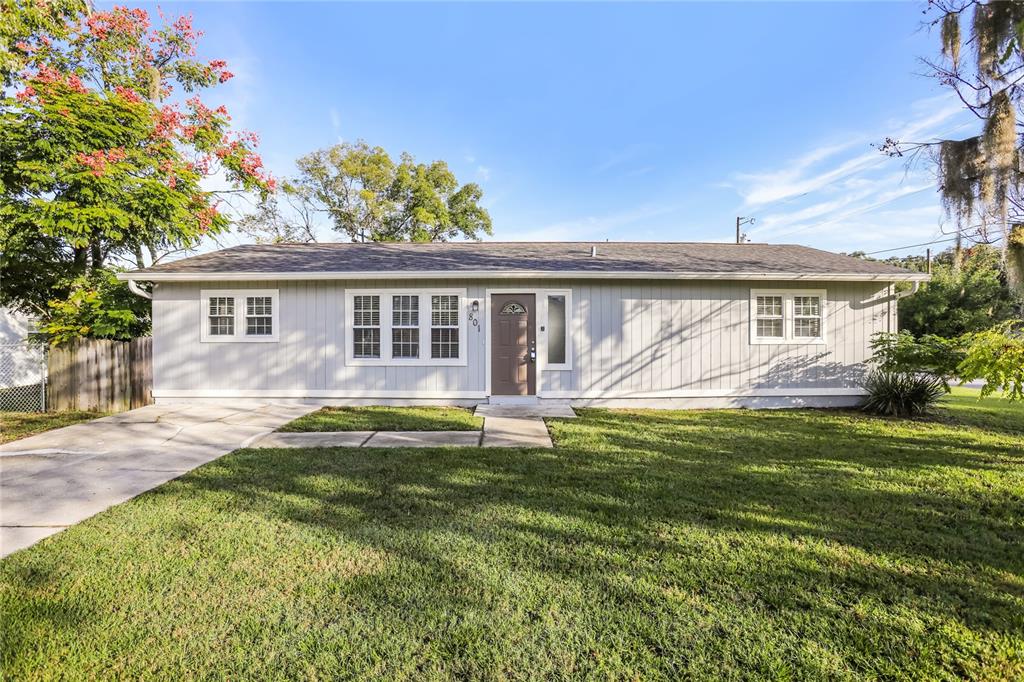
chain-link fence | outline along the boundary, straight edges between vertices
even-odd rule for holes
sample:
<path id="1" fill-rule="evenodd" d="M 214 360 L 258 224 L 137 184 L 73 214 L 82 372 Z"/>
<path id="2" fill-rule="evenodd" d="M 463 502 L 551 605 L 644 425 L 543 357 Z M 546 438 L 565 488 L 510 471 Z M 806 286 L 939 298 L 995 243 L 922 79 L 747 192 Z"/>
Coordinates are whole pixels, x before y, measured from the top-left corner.
<path id="1" fill-rule="evenodd" d="M 20 342 L 0 344 L 0 411 L 15 411 L 40 412 L 46 410 L 46 380 L 47 376 L 46 349 L 44 345 L 24 341 Z"/>

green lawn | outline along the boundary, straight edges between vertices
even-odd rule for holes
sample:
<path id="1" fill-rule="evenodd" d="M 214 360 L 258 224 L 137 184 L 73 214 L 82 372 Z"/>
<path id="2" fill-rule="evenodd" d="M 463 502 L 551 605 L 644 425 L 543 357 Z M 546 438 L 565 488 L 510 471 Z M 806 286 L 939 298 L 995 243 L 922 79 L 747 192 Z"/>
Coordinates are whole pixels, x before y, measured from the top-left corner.
<path id="1" fill-rule="evenodd" d="M 296 420 L 282 427 L 279 431 L 303 432 L 352 431 L 430 431 L 481 430 L 483 418 L 474 416 L 472 409 L 453 407 L 375 407 L 327 407 Z"/>
<path id="2" fill-rule="evenodd" d="M 1021 679 L 1024 675 L 1024 410 L 955 396 L 933 421 L 908 422 L 821 411 L 583 411 L 580 420 L 551 421 L 556 449 L 529 451 L 478 449 L 396 450 L 351 449 L 238 451 L 0 562 L 0 665 L 10 678 L 363 678 L 870 679 Z"/>
<path id="3" fill-rule="evenodd" d="M 0 443 L 5 443 L 49 430 L 66 426 L 102 417 L 105 413 L 78 411 L 37 413 L 33 412 L 8 412 L 0 411 Z"/>

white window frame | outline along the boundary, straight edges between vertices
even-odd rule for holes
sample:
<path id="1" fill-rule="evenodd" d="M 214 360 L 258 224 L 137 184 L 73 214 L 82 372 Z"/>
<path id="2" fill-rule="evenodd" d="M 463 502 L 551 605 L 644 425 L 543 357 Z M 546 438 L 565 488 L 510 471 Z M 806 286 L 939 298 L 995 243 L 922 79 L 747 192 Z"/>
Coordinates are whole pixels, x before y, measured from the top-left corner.
<path id="1" fill-rule="evenodd" d="M 540 335 L 543 342 L 542 352 L 544 361 L 543 371 L 571 371 L 573 366 L 573 345 L 572 332 L 573 320 L 572 289 L 547 289 L 540 292 L 539 296 L 541 300 L 540 309 L 541 313 L 540 318 L 542 326 Z M 561 363 L 547 363 L 550 328 L 548 301 L 548 296 L 565 296 L 565 361 Z"/>
<path id="2" fill-rule="evenodd" d="M 345 347 L 345 364 L 353 366 L 467 366 L 468 346 L 467 320 L 469 312 L 467 302 L 466 288 L 412 288 L 396 287 L 385 289 L 346 289 L 343 340 Z M 431 295 L 458 295 L 459 324 L 457 328 L 459 336 L 459 358 L 431 358 Z M 373 295 L 380 297 L 380 320 L 381 358 L 355 358 L 352 344 L 354 320 L 354 296 Z M 419 358 L 392 358 L 392 346 L 393 296 L 414 295 L 419 296 Z"/>
<path id="3" fill-rule="evenodd" d="M 349 319 L 351 323 L 348 328 L 351 332 L 348 341 L 350 354 L 354 359 L 365 360 L 376 360 L 382 358 L 384 353 L 383 342 L 383 329 L 385 323 L 382 317 L 384 308 L 381 296 L 373 294 L 368 294 L 361 297 L 368 298 L 377 297 L 377 324 L 355 324 L 355 307 L 354 303 L 356 296 L 348 300 Z M 355 329 L 361 329 L 378 330 L 376 343 L 378 348 L 378 357 L 366 356 L 356 356 L 355 351 Z M 372 308 L 367 311 L 362 312 L 371 314 L 371 322 L 373 312 Z"/>
<path id="4" fill-rule="evenodd" d="M 278 342 L 280 335 L 280 316 L 279 289 L 253 289 L 211 290 L 203 289 L 200 293 L 200 341 L 204 343 L 259 343 Z M 268 335 L 250 335 L 246 333 L 246 297 L 271 297 L 271 323 L 273 333 Z M 234 299 L 234 335 L 210 335 L 208 314 L 210 298 L 229 297 Z"/>
<path id="5" fill-rule="evenodd" d="M 827 289 L 750 289 L 749 314 L 750 341 L 751 345 L 822 345 L 826 343 L 827 337 L 827 326 L 828 308 Z M 757 296 L 782 296 L 783 330 L 783 337 L 761 337 L 757 335 Z M 795 324 L 794 298 L 800 296 L 815 296 L 820 298 L 820 336 L 815 338 L 794 336 Z"/>

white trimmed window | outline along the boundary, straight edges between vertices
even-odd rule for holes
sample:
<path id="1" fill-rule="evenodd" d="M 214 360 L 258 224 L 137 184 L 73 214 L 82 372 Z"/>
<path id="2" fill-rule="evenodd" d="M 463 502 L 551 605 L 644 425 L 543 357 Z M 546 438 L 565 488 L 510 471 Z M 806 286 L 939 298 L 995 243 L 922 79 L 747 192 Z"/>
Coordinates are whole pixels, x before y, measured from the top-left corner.
<path id="1" fill-rule="evenodd" d="M 392 358 L 418 358 L 420 342 L 419 335 L 419 295 L 392 295 Z"/>
<path id="2" fill-rule="evenodd" d="M 273 301 L 271 296 L 246 296 L 246 335 L 273 335 Z"/>
<path id="3" fill-rule="evenodd" d="M 542 330 L 545 343 L 546 360 L 543 370 L 572 370 L 572 349 L 570 335 L 570 328 L 572 299 L 570 290 L 553 291 L 549 290 L 544 293 L 546 307 L 544 311 Z"/>
<path id="4" fill-rule="evenodd" d="M 465 365 L 465 290 L 445 289 L 395 289 L 386 290 L 346 290 L 347 323 L 346 328 L 347 343 L 346 362 L 353 365 Z"/>
<path id="5" fill-rule="evenodd" d="M 201 320 L 201 342 L 278 342 L 278 290 L 202 290 L 200 297 L 202 315 Z"/>
<path id="6" fill-rule="evenodd" d="M 353 297 L 352 305 L 353 315 L 352 340 L 352 357 L 361 359 L 380 358 L 381 345 L 380 312 L 380 295 L 360 295 Z"/>
<path id="7" fill-rule="evenodd" d="M 750 296 L 751 322 L 751 344 L 825 344 L 825 322 L 826 292 L 822 290 L 752 290 Z"/>
<path id="8" fill-rule="evenodd" d="M 756 300 L 756 337 L 763 339 L 776 338 L 780 339 L 784 337 L 783 295 L 757 295 Z"/>
<path id="9" fill-rule="evenodd" d="M 431 295 L 431 359 L 450 359 L 459 357 L 459 297 L 455 295 Z"/>

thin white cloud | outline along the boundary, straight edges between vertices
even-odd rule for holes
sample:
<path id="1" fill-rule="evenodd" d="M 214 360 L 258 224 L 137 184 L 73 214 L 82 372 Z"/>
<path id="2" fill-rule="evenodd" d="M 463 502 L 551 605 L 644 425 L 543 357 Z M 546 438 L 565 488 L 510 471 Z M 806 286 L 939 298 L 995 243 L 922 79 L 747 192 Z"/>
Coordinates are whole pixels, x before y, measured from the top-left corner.
<path id="1" fill-rule="evenodd" d="M 910 166 L 899 159 L 890 158 L 867 144 L 880 142 L 887 136 L 906 141 L 925 142 L 943 138 L 976 124 L 965 116 L 962 105 L 947 96 L 914 102 L 904 120 L 888 120 L 875 125 L 873 132 L 855 135 L 843 142 L 818 145 L 774 169 L 734 174 L 726 184 L 740 197 L 739 214 L 757 216 L 757 222 L 747 232 L 754 241 L 811 243 L 824 248 L 847 251 L 921 243 L 941 235 L 942 211 L 936 196 L 936 178 L 931 163 L 920 163 Z"/>
<path id="2" fill-rule="evenodd" d="M 479 165 L 476 170 L 476 176 L 483 181 L 488 181 L 491 177 L 491 171 L 488 167 L 483 165 Z"/>
<path id="3" fill-rule="evenodd" d="M 861 175 L 874 169 L 892 165 L 893 161 L 884 156 L 876 149 L 867 147 L 872 142 L 879 142 L 887 135 L 903 140 L 932 139 L 940 133 L 942 127 L 963 111 L 963 106 L 944 97 L 942 104 L 930 99 L 927 111 L 902 124 L 891 121 L 880 126 L 878 131 L 858 136 L 844 143 L 820 145 L 777 169 L 753 173 L 738 173 L 730 183 L 741 196 L 743 208 L 748 210 L 814 193 L 839 183 L 857 179 Z M 842 153 L 856 147 L 865 148 L 864 152 L 848 158 Z M 925 108 L 918 104 L 915 109 Z"/>

